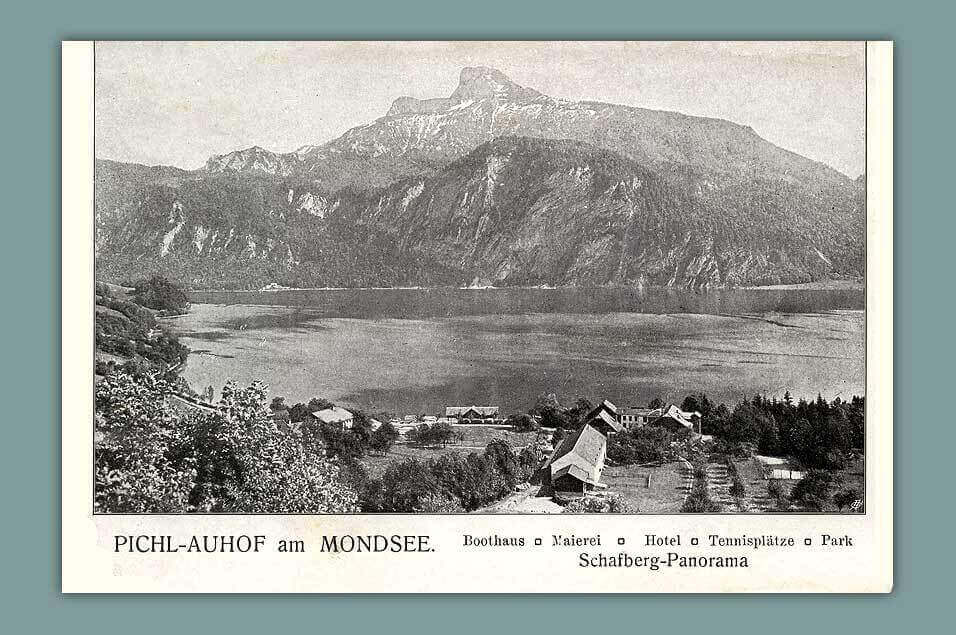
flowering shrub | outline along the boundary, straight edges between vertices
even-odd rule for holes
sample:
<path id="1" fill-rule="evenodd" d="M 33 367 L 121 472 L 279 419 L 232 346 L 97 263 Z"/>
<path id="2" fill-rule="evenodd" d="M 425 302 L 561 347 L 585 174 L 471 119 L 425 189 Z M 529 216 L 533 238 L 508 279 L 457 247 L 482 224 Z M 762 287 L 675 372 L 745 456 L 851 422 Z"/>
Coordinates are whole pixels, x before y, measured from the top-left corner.
<path id="1" fill-rule="evenodd" d="M 565 508 L 565 513 L 633 513 L 637 511 L 627 504 L 620 495 L 611 493 L 603 497 L 587 497 L 577 498 L 571 501 Z"/>
<path id="2" fill-rule="evenodd" d="M 147 377 L 116 373 L 105 378 L 97 385 L 95 395 L 96 423 L 96 438 L 94 474 L 94 509 L 98 511 L 142 513 L 147 512 L 179 512 L 187 510 L 189 496 L 196 472 L 190 460 L 176 462 L 170 457 L 185 441 L 173 415 L 164 402 L 169 384 Z"/>
<path id="3" fill-rule="evenodd" d="M 195 410 L 179 416 L 166 403 L 172 391 L 168 384 L 148 377 L 118 373 L 105 378 L 96 388 L 97 431 L 95 506 L 99 512 L 172 512 L 195 511 L 258 513 L 320 513 L 357 511 L 357 496 L 340 477 L 338 464 L 316 453 L 293 434 L 279 429 L 267 410 L 267 388 L 258 381 L 244 389 L 231 382 L 223 388 L 219 412 L 212 413 Z"/>

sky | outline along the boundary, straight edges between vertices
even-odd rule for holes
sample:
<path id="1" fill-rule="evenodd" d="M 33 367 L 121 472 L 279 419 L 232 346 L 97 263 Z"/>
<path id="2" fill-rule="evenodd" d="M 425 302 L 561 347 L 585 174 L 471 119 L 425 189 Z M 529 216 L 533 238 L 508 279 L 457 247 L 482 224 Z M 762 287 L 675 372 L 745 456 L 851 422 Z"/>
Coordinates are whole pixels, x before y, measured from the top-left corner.
<path id="1" fill-rule="evenodd" d="M 334 139 L 349 129 L 384 116 L 394 99 L 405 95 L 423 99 L 448 96 L 456 88 L 461 67 L 491 65 L 514 81 L 559 99 L 598 101 L 726 119 L 751 127 L 765 139 L 855 177 L 864 172 L 865 95 L 864 43 L 822 42 L 262 42 L 97 42 L 95 48 L 95 137 L 97 158 L 196 169 L 211 156 L 257 145 L 278 153 Z"/>

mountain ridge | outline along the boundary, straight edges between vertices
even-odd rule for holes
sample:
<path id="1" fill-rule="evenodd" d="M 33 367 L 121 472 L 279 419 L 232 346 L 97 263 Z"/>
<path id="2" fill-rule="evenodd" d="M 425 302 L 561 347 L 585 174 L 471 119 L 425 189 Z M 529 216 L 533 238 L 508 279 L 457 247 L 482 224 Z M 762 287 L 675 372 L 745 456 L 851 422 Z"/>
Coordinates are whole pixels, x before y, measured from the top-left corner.
<path id="1" fill-rule="evenodd" d="M 211 157 L 204 167 L 190 172 L 97 164 L 97 263 L 110 273 L 148 267 L 177 275 L 184 283 L 250 287 L 278 281 L 293 286 L 376 286 L 433 284 L 657 284 L 695 288 L 813 281 L 833 275 L 862 275 L 865 179 L 852 180 L 834 169 L 764 141 L 750 127 L 723 120 L 600 103 L 558 100 L 517 84 L 495 69 L 474 66 L 461 71 L 458 86 L 449 97 L 429 99 L 397 97 L 385 115 L 318 146 L 303 146 L 291 153 L 276 154 L 257 146 Z M 641 181 L 643 189 L 621 186 L 616 193 L 585 186 L 609 178 L 608 169 L 626 182 Z M 548 245 L 549 233 L 582 251 L 575 255 L 562 246 Z M 553 170 L 547 153 L 568 163 Z M 237 272 L 235 281 L 222 275 L 223 267 Z M 578 232 L 567 235 L 554 219 Z M 474 236 L 473 244 L 462 242 L 462 232 Z"/>

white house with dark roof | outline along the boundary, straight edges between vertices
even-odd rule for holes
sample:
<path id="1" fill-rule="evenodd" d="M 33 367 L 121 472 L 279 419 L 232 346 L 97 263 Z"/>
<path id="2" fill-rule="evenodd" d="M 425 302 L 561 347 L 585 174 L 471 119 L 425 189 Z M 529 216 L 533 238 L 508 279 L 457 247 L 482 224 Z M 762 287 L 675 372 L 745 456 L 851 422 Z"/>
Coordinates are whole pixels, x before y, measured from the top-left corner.
<path id="1" fill-rule="evenodd" d="M 618 420 L 623 428 L 629 429 L 651 425 L 658 425 L 669 427 L 679 425 L 689 429 L 693 432 L 700 433 L 701 413 L 695 411 L 691 412 L 682 410 L 675 405 L 671 404 L 657 409 L 633 407 L 621 408 L 618 412 Z"/>

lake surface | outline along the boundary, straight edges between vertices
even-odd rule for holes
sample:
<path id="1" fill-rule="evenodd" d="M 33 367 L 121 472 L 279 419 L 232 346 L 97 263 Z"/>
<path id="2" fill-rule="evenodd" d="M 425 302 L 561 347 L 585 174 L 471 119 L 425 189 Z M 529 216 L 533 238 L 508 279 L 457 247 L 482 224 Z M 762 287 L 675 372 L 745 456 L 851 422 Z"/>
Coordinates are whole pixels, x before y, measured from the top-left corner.
<path id="1" fill-rule="evenodd" d="M 687 393 L 703 391 L 714 399 L 730 402 L 755 394 L 836 397 L 864 393 L 864 292 L 852 289 L 827 290 L 745 289 L 699 293 L 662 289 L 564 289 L 428 289 L 306 290 L 263 292 L 194 292 L 191 313 L 168 322 L 193 351 L 183 375 L 198 392 L 210 384 L 218 391 L 229 378 L 245 384 L 259 378 L 290 403 L 320 396 L 340 404 L 396 414 L 437 413 L 447 405 L 498 405 L 506 413 L 527 410 L 541 393 L 554 392 L 565 403 L 583 395 L 595 402 L 605 397 L 619 404 L 645 404 L 656 396 L 679 403 Z"/>

